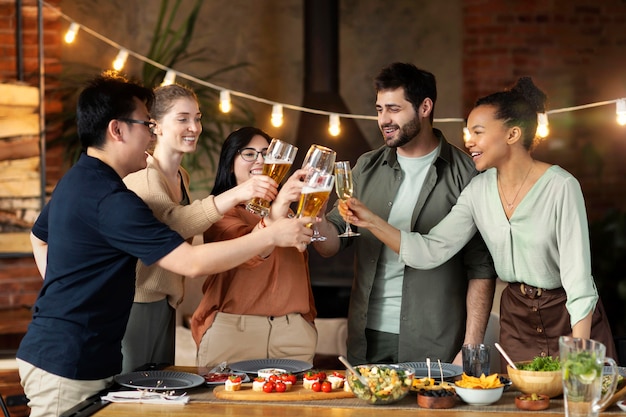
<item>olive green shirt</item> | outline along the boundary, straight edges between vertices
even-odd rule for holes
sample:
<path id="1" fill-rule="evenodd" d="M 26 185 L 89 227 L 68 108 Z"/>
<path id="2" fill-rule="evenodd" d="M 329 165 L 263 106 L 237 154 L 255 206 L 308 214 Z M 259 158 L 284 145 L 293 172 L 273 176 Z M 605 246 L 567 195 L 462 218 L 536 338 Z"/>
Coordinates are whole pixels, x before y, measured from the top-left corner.
<path id="1" fill-rule="evenodd" d="M 423 361 L 428 357 L 450 363 L 460 349 L 464 336 L 466 320 L 466 298 L 468 279 L 479 278 L 495 279 L 496 275 L 491 258 L 480 236 L 476 236 L 457 254 L 440 266 L 430 270 L 420 270 L 405 266 L 402 293 L 398 357 L 400 362 Z M 448 143 L 440 131 L 434 130 L 441 141 L 440 150 L 428 172 L 421 190 L 415 190 L 419 195 L 412 217 L 412 231 L 426 233 L 448 213 L 463 189 L 477 173 L 470 157 L 464 152 Z M 351 292 L 348 320 L 348 359 L 357 365 L 366 361 L 367 344 L 365 334 L 370 293 L 376 277 L 377 265 L 384 245 L 367 230 L 361 229 L 361 236 L 342 240 L 342 245 L 355 244 L 356 269 Z M 387 219 L 393 202 L 404 176 L 396 158 L 396 150 L 384 146 L 361 156 L 353 169 L 354 195 L 381 218 Z M 346 226 L 336 207 L 326 216 L 341 232 Z"/>

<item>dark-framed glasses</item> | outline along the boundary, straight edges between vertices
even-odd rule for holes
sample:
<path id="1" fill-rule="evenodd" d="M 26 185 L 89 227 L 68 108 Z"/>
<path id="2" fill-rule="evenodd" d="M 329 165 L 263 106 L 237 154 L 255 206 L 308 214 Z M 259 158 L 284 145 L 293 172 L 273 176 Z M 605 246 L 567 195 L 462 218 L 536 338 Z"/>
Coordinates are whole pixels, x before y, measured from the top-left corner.
<path id="1" fill-rule="evenodd" d="M 117 120 L 128 123 L 133 124 L 141 124 L 145 126 L 149 129 L 151 133 L 155 133 L 153 131 L 156 126 L 156 123 L 152 121 L 147 121 L 134 119 L 126 118 L 118 118 Z"/>
<path id="2" fill-rule="evenodd" d="M 257 160 L 259 154 L 261 154 L 264 159 L 267 153 L 267 149 L 263 149 L 262 151 L 257 151 L 256 149 L 252 148 L 243 148 L 238 151 L 238 152 L 242 158 L 244 160 L 248 162 L 253 162 Z"/>

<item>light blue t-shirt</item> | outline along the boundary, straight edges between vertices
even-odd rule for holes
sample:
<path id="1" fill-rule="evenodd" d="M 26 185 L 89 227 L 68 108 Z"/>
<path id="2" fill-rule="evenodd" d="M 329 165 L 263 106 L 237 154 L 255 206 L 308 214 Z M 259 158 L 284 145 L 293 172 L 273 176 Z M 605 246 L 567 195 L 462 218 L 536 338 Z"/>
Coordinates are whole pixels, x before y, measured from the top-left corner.
<path id="1" fill-rule="evenodd" d="M 405 263 L 399 261 L 399 255 L 384 245 L 377 267 L 376 276 L 370 298 L 367 328 L 385 332 L 399 334 L 403 283 Z M 425 156 L 413 158 L 396 155 L 403 174 L 403 179 L 395 198 L 387 222 L 399 230 L 412 231 L 411 219 L 423 184 L 427 174 L 439 150 L 435 148 L 432 152 Z"/>

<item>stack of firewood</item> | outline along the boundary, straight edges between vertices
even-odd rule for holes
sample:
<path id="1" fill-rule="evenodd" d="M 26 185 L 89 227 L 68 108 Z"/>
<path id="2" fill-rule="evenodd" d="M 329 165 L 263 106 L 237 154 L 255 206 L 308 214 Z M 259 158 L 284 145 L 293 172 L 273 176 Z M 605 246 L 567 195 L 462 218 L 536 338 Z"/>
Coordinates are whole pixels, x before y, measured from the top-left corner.
<path id="1" fill-rule="evenodd" d="M 0 84 L 0 253 L 31 252 L 28 236 L 33 223 L 41 208 L 41 179 L 40 166 L 41 154 L 40 147 L 39 94 L 38 88 L 19 84 Z"/>

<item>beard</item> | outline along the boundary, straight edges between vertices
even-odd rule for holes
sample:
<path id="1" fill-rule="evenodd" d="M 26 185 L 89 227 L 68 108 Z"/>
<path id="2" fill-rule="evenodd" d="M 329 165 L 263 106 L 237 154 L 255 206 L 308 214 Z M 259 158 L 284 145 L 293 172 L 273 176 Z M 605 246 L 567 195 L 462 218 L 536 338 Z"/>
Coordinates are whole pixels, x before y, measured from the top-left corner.
<path id="1" fill-rule="evenodd" d="M 398 130 L 393 138 L 385 139 L 386 145 L 391 148 L 396 148 L 401 147 L 412 141 L 421 131 L 421 124 L 418 118 L 416 117 L 409 122 L 401 126 L 398 126 Z M 389 124 L 381 126 L 381 130 L 387 127 L 393 127 L 394 125 Z"/>

